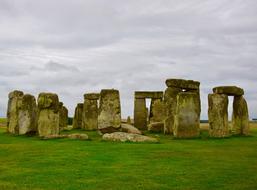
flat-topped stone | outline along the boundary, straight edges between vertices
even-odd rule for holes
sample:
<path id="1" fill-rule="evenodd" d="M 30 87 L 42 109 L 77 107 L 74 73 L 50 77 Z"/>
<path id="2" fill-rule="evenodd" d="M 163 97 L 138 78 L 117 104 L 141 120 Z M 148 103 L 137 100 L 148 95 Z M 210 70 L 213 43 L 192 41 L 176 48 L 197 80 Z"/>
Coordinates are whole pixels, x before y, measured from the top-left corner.
<path id="1" fill-rule="evenodd" d="M 200 85 L 200 82 L 192 80 L 178 79 L 167 79 L 166 81 L 166 85 L 169 87 L 174 87 L 184 89 L 191 89 L 198 90 Z"/>
<path id="2" fill-rule="evenodd" d="M 88 93 L 84 94 L 84 99 L 96 100 L 100 98 L 100 93 Z"/>
<path id="3" fill-rule="evenodd" d="M 162 99 L 163 97 L 163 91 L 135 91 L 135 98 L 147 98 Z"/>
<path id="4" fill-rule="evenodd" d="M 225 94 L 229 96 L 239 96 L 244 95 L 244 90 L 242 88 L 235 86 L 219 86 L 214 88 L 213 89 L 213 93 L 220 94 Z"/>
<path id="5" fill-rule="evenodd" d="M 59 109 L 59 102 L 58 95 L 54 93 L 46 93 L 42 92 L 44 93 L 40 93 L 38 97 L 38 108 L 41 109 L 51 109 L 56 111 L 57 113 Z"/>

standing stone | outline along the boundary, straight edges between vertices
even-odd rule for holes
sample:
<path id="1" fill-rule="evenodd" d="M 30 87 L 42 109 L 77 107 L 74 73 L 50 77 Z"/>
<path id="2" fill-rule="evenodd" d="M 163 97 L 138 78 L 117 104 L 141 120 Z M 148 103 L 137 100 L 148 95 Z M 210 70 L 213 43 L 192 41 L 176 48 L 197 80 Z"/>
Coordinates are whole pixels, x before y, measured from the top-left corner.
<path id="1" fill-rule="evenodd" d="M 249 135 L 249 119 L 248 108 L 247 103 L 243 96 L 234 96 L 233 107 L 232 122 L 234 133 L 238 135 Z"/>
<path id="2" fill-rule="evenodd" d="M 18 120 L 19 120 L 18 110 L 19 100 L 20 102 L 24 92 L 16 90 L 14 91 L 9 93 L 8 97 L 9 97 L 8 103 L 7 114 L 7 132 L 14 134 L 19 134 Z"/>
<path id="3" fill-rule="evenodd" d="M 126 123 L 130 125 L 132 124 L 132 122 L 130 116 L 128 116 L 127 119 Z"/>
<path id="4" fill-rule="evenodd" d="M 212 137 L 225 137 L 229 136 L 228 114 L 228 96 L 224 94 L 209 94 L 208 97 L 208 102 L 209 108 L 208 108 L 209 128 L 209 135 Z"/>
<path id="5" fill-rule="evenodd" d="M 81 125 L 83 125 L 82 123 L 83 107 L 83 103 L 78 103 L 75 109 L 75 111 L 73 121 L 73 129 L 80 129 L 84 126 Z"/>
<path id="6" fill-rule="evenodd" d="M 98 102 L 97 102 L 99 98 L 99 93 L 98 96 L 94 93 L 90 93 L 92 94 L 85 94 L 84 97 L 83 114 L 83 128 L 86 130 L 97 130 L 98 126 Z"/>
<path id="7" fill-rule="evenodd" d="M 62 102 L 60 102 L 59 105 L 59 123 L 60 131 L 64 130 L 65 127 L 66 129 L 68 122 L 68 109 L 64 106 Z"/>
<path id="8" fill-rule="evenodd" d="M 173 87 L 169 87 L 165 90 L 164 97 L 165 111 L 164 128 L 164 133 L 167 134 L 172 134 L 173 132 L 174 124 L 174 120 L 176 111 L 177 103 L 177 96 L 182 90 L 179 88 Z"/>
<path id="9" fill-rule="evenodd" d="M 199 136 L 200 128 L 200 122 L 199 111 L 200 113 L 199 106 L 199 101 L 198 96 L 196 93 L 186 92 L 182 92 L 178 94 L 177 99 L 177 105 L 175 118 L 174 127 L 174 136 L 178 138 L 188 138 L 197 137 Z"/>
<path id="10" fill-rule="evenodd" d="M 146 107 L 146 103 L 145 98 L 135 98 L 134 103 L 134 126 L 139 129 L 142 130 L 146 130 L 147 128 L 147 121 L 148 113 Z"/>
<path id="11" fill-rule="evenodd" d="M 151 101 L 150 110 L 149 119 L 150 123 L 155 122 L 161 122 L 163 121 L 165 117 L 165 113 L 164 104 L 162 100 L 163 99 L 152 99 Z"/>
<path id="12" fill-rule="evenodd" d="M 37 106 L 35 97 L 29 94 L 25 94 L 25 95 L 21 97 L 19 102 L 18 119 L 18 130 L 20 135 L 31 133 L 36 133 L 37 131 Z"/>
<path id="13" fill-rule="evenodd" d="M 58 135 L 59 133 L 59 102 L 58 95 L 53 93 L 40 93 L 38 99 L 38 107 L 39 111 L 38 124 L 38 132 L 40 137 L 51 135 Z"/>
<path id="14" fill-rule="evenodd" d="M 119 90 L 109 89 L 103 89 L 105 90 L 101 90 L 100 97 L 100 103 L 98 115 L 98 129 L 101 131 L 109 128 L 112 130 L 117 130 L 120 128 L 121 124 L 121 112 Z"/>

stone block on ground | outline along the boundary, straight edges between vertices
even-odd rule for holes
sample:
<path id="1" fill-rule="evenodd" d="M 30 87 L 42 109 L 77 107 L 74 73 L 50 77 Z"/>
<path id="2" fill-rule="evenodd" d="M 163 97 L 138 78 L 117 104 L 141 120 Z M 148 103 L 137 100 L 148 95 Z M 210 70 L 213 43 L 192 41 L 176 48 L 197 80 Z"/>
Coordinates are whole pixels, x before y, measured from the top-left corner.
<path id="1" fill-rule="evenodd" d="M 142 134 L 142 132 L 140 130 L 133 126 L 129 124 L 121 124 L 121 131 L 123 132 L 137 134 Z"/>
<path id="2" fill-rule="evenodd" d="M 149 124 L 148 127 L 148 131 L 153 132 L 159 133 L 164 131 L 164 122 L 153 122 Z"/>

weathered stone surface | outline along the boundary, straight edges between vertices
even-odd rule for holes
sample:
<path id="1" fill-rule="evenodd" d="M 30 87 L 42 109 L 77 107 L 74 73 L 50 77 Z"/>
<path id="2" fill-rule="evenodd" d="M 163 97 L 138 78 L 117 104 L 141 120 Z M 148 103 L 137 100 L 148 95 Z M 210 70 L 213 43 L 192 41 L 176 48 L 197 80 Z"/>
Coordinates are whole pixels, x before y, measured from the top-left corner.
<path id="1" fill-rule="evenodd" d="M 121 112 L 119 90 L 109 89 L 103 89 L 105 90 L 101 90 L 100 97 L 100 103 L 98 115 L 98 129 L 108 128 L 111 127 L 116 128 L 120 128 L 121 124 Z"/>
<path id="2" fill-rule="evenodd" d="M 172 87 L 168 87 L 165 91 L 164 98 L 165 110 L 164 127 L 164 133 L 167 134 L 172 134 L 173 132 L 174 124 L 174 120 L 176 111 L 177 103 L 177 97 L 178 93 L 182 92 L 183 91 L 179 88 Z"/>
<path id="3" fill-rule="evenodd" d="M 121 131 L 123 132 L 135 134 L 142 134 L 142 132 L 135 127 L 129 124 L 121 124 Z"/>
<path id="4" fill-rule="evenodd" d="M 68 122 L 68 110 L 65 106 L 64 107 L 62 102 L 61 101 L 59 104 L 59 125 L 60 129 L 59 130 L 61 131 L 65 129 L 63 128 L 67 128 Z"/>
<path id="5" fill-rule="evenodd" d="M 97 130 L 98 126 L 98 106 L 97 99 L 86 99 L 84 100 L 83 113 L 83 128 L 86 130 Z"/>
<path id="6" fill-rule="evenodd" d="M 121 130 L 121 127 L 117 128 L 113 127 L 108 127 L 104 128 L 98 129 L 99 134 L 102 135 L 107 133 L 111 133 L 118 132 Z"/>
<path id="7" fill-rule="evenodd" d="M 164 130 L 164 122 L 153 122 L 149 124 L 148 127 L 148 131 L 153 132 L 157 132 L 157 133 L 165 131 Z"/>
<path id="8" fill-rule="evenodd" d="M 73 134 L 69 134 L 68 137 L 70 139 L 75 139 L 84 140 L 88 140 L 89 138 L 87 134 L 82 134 L 77 133 Z"/>
<path id="9" fill-rule="evenodd" d="M 233 109 L 232 120 L 233 130 L 235 134 L 240 135 L 249 135 L 249 119 L 248 108 L 247 103 L 243 96 L 235 96 L 234 98 L 233 105 Z"/>
<path id="10" fill-rule="evenodd" d="M 201 82 L 191 80 L 179 79 L 167 79 L 166 81 L 166 85 L 169 87 L 174 87 L 184 89 L 197 89 L 195 90 L 199 89 L 200 83 Z"/>
<path id="11" fill-rule="evenodd" d="M 19 102 L 18 109 L 18 128 L 19 132 L 17 132 L 21 135 L 30 133 L 36 133 L 37 131 L 37 110 L 37 106 L 35 97 L 29 94 L 25 94 L 25 95 L 21 97 Z"/>
<path id="12" fill-rule="evenodd" d="M 134 126 L 139 129 L 142 130 L 146 130 L 147 128 L 147 121 L 148 113 L 146 107 L 146 102 L 144 98 L 135 98 L 134 101 Z"/>
<path id="13" fill-rule="evenodd" d="M 57 94 L 51 93 L 40 93 L 38 97 L 38 107 L 39 111 L 38 122 L 38 130 L 39 136 L 55 135 L 59 134 L 59 100 Z"/>
<path id="14" fill-rule="evenodd" d="M 126 123 L 130 125 L 132 124 L 132 122 L 130 116 L 128 116 L 127 119 Z"/>
<path id="15" fill-rule="evenodd" d="M 102 137 L 103 140 L 110 141 L 127 142 L 143 142 L 154 143 L 158 143 L 159 141 L 159 140 L 155 138 L 142 135 L 136 134 L 127 133 L 123 132 L 113 132 L 115 133 L 108 134 L 104 134 Z"/>
<path id="16" fill-rule="evenodd" d="M 94 100 L 98 100 L 100 98 L 100 94 L 98 93 L 88 93 L 84 94 L 84 99 Z"/>
<path id="17" fill-rule="evenodd" d="M 225 94 L 229 96 L 240 96 L 244 94 L 244 90 L 243 89 L 236 86 L 221 86 L 213 88 L 213 93 L 220 94 Z"/>
<path id="18" fill-rule="evenodd" d="M 16 90 L 14 91 L 9 93 L 8 97 L 9 97 L 8 103 L 7 114 L 7 132 L 14 134 L 18 134 L 19 132 L 18 122 L 19 118 L 19 112 L 18 114 L 19 107 L 18 109 L 19 102 L 21 99 L 23 95 L 23 92 L 21 91 Z"/>
<path id="19" fill-rule="evenodd" d="M 64 138 L 75 139 L 84 140 L 88 140 L 89 138 L 87 134 L 83 134 L 75 133 L 73 134 L 57 134 L 47 135 L 42 137 L 43 140 L 58 139 Z"/>
<path id="20" fill-rule="evenodd" d="M 224 94 L 209 94 L 208 97 L 208 101 L 209 109 L 208 107 L 209 126 L 209 135 L 212 137 L 225 137 L 229 136 L 228 116 L 228 96 Z"/>
<path id="21" fill-rule="evenodd" d="M 78 103 L 75 109 L 75 111 L 73 119 L 73 128 L 75 129 L 79 129 L 83 128 L 83 103 Z"/>
<path id="22" fill-rule="evenodd" d="M 135 98 L 149 98 L 162 99 L 163 97 L 163 92 L 161 91 L 136 91 L 135 94 Z"/>
<path id="23" fill-rule="evenodd" d="M 199 101 L 198 96 L 196 93 L 186 92 L 182 92 L 177 95 L 177 105 L 175 118 L 174 127 L 174 136 L 178 138 L 190 138 L 197 137 L 199 136 L 200 128 L 200 118 Z"/>
<path id="24" fill-rule="evenodd" d="M 162 99 L 152 99 L 151 102 L 150 108 L 149 121 L 150 123 L 155 122 L 160 122 L 164 121 L 165 117 L 165 110 L 164 101 L 163 103 Z"/>

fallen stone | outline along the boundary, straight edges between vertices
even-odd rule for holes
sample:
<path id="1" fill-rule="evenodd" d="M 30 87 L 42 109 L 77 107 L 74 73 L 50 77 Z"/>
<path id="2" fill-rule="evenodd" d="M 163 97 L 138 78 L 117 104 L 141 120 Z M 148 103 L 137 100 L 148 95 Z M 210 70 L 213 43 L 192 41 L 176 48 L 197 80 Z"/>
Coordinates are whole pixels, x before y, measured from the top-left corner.
<path id="1" fill-rule="evenodd" d="M 121 131 L 123 132 L 135 134 L 142 134 L 142 132 L 135 127 L 129 124 L 121 124 Z"/>
<path id="2" fill-rule="evenodd" d="M 148 126 L 148 131 L 153 132 L 159 133 L 164 131 L 164 122 L 152 122 L 154 123 L 150 123 Z"/>
<path id="3" fill-rule="evenodd" d="M 174 87 L 184 89 L 189 89 L 187 90 L 194 89 L 198 90 L 200 85 L 200 82 L 191 80 L 179 79 L 167 79 L 166 81 L 166 85 L 169 87 Z"/>
<path id="4" fill-rule="evenodd" d="M 108 127 L 104 128 L 98 129 L 98 131 L 100 135 L 108 133 L 119 132 L 121 130 L 121 126 L 120 128 L 111 127 Z"/>
<path id="5" fill-rule="evenodd" d="M 88 140 L 89 138 L 87 134 L 80 134 L 76 133 L 78 134 L 69 134 L 68 137 L 70 139 L 75 139 L 84 140 Z"/>
<path id="6" fill-rule="evenodd" d="M 221 86 L 213 88 L 213 93 L 220 94 L 225 94 L 229 96 L 239 96 L 244 95 L 244 91 L 243 89 L 236 86 Z"/>
<path id="7" fill-rule="evenodd" d="M 49 135 L 43 136 L 40 138 L 44 140 L 55 139 L 68 138 L 68 135 L 67 134 L 59 135 L 61 134 L 56 134 L 54 135 Z"/>
<path id="8" fill-rule="evenodd" d="M 234 134 L 241 135 L 249 135 L 249 119 L 248 108 L 247 103 L 243 96 L 236 96 L 234 97 L 233 106 L 232 123 Z"/>
<path id="9" fill-rule="evenodd" d="M 226 137 L 230 135 L 229 131 L 228 118 L 228 96 L 224 94 L 209 94 L 208 97 L 208 102 L 209 108 L 208 108 L 209 128 L 209 133 L 210 137 Z"/>
<path id="10" fill-rule="evenodd" d="M 127 133 L 123 132 L 113 132 L 115 133 L 108 134 L 104 134 L 102 137 L 102 139 L 107 141 L 122 142 L 143 142 L 154 143 L 158 143 L 159 141 L 159 140 L 155 138 L 142 135 L 136 134 Z"/>

